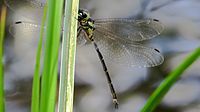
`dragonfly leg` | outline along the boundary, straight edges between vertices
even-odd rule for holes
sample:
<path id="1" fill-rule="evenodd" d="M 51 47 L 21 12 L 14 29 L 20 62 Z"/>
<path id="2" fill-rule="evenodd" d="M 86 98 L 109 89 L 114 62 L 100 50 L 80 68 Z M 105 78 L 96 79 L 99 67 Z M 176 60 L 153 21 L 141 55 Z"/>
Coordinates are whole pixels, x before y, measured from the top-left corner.
<path id="1" fill-rule="evenodd" d="M 114 104 L 116 109 L 118 108 L 119 102 L 118 104 L 118 99 L 113 85 L 112 82 L 112 80 L 111 79 L 106 65 L 102 55 L 96 43 L 93 41 L 93 44 L 97 53 L 102 65 L 104 71 L 109 85 L 110 89 L 112 95 L 113 103 Z"/>
<path id="2" fill-rule="evenodd" d="M 77 36 L 78 38 L 81 33 L 82 29 L 82 28 L 79 26 L 77 30 Z"/>

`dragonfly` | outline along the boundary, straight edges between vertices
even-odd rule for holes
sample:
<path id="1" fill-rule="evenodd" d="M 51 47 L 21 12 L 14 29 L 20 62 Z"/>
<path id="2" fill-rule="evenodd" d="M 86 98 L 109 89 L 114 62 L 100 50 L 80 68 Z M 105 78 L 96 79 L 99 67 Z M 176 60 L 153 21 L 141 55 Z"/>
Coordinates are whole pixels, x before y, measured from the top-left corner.
<path id="1" fill-rule="evenodd" d="M 79 9 L 78 16 L 79 27 L 78 28 L 78 36 L 77 34 L 78 41 L 82 42 L 84 40 L 86 44 L 89 40 L 89 43 L 93 44 L 103 68 L 109 85 L 113 101 L 115 108 L 118 108 L 118 100 L 108 69 L 104 60 L 104 56 L 108 58 L 114 62 L 122 63 L 126 66 L 135 67 L 153 67 L 159 65 L 163 63 L 164 59 L 159 50 L 154 48 L 146 47 L 142 45 L 138 42 L 150 39 L 157 36 L 158 35 L 163 31 L 163 25 L 156 19 L 144 19 L 140 20 L 120 18 L 111 19 L 113 18 L 105 19 L 92 19 L 87 10 L 83 9 Z"/>
<path id="2" fill-rule="evenodd" d="M 162 32 L 164 28 L 162 24 L 159 20 L 155 19 L 148 18 L 144 19 L 138 19 L 140 20 L 129 18 L 118 18 L 98 19 L 94 19 L 90 16 L 89 12 L 85 9 L 79 9 L 78 14 L 78 19 L 77 17 L 78 22 L 77 37 L 77 41 L 78 45 L 83 45 L 87 46 L 88 45 L 93 44 L 96 52 L 101 63 L 109 86 L 112 97 L 112 101 L 116 109 L 119 104 L 117 95 L 110 76 L 105 60 L 109 60 L 111 62 L 117 63 L 129 67 L 152 67 L 157 66 L 163 63 L 164 58 L 158 49 L 144 46 L 141 42 L 147 40 L 151 39 L 157 36 Z M 22 29 L 22 34 L 27 36 L 33 33 L 29 32 L 35 32 L 39 34 L 41 26 L 30 22 L 19 21 L 11 25 L 9 30 L 12 35 L 17 35 L 17 29 Z M 15 5 L 11 4 L 7 4 L 13 9 L 15 9 Z M 12 1 L 8 0 L 7 1 Z M 8 3 L 12 2 L 7 2 Z"/>

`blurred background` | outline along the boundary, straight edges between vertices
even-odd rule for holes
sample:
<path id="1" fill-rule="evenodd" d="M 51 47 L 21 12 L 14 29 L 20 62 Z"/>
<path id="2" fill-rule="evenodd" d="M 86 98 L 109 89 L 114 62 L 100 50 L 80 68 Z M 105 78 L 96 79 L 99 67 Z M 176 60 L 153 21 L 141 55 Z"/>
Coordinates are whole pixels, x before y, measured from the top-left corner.
<path id="1" fill-rule="evenodd" d="M 78 47 L 77 52 L 75 76 L 75 93 L 74 112 L 139 112 L 145 103 L 147 99 L 164 78 L 175 68 L 181 63 L 188 54 L 200 45 L 200 1 L 198 0 L 80 0 L 80 7 L 88 10 L 94 19 L 107 18 L 133 18 L 137 19 L 148 18 L 154 18 L 159 20 L 165 27 L 164 31 L 158 36 L 144 43 L 147 45 L 159 49 L 165 59 L 164 63 L 159 66 L 151 68 L 131 68 L 124 67 L 117 63 L 113 63 L 106 60 L 110 74 L 118 96 L 120 105 L 118 110 L 114 110 L 114 106 L 112 104 L 112 99 L 105 75 L 96 53 L 93 47 L 89 46 Z M 39 34 L 32 34 L 24 29 L 18 28 L 16 35 L 12 35 L 9 31 L 10 26 L 17 21 L 28 21 L 33 23 L 40 24 L 42 12 L 42 8 L 36 6 L 41 6 L 46 0 L 6 0 L 9 8 L 6 30 L 5 49 L 5 57 L 4 61 L 5 65 L 5 79 L 6 101 L 6 112 L 30 112 L 31 91 L 36 51 L 38 38 L 35 37 Z M 200 112 L 200 71 L 200 60 L 192 65 L 184 74 L 178 82 L 174 85 L 158 107 L 154 112 Z"/>

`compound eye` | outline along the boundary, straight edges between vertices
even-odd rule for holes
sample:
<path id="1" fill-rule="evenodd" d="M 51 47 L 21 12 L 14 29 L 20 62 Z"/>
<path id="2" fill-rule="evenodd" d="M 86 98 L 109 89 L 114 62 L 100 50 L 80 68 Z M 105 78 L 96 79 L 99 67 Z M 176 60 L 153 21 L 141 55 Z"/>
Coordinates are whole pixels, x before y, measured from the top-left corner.
<path id="1" fill-rule="evenodd" d="M 81 12 L 78 14 L 81 16 L 84 14 Z"/>
<path id="2" fill-rule="evenodd" d="M 82 12 L 82 17 L 85 18 L 87 17 L 87 14 L 83 13 Z"/>
<path id="3" fill-rule="evenodd" d="M 78 12 L 80 15 L 80 13 L 84 13 L 83 12 L 80 8 Z"/>

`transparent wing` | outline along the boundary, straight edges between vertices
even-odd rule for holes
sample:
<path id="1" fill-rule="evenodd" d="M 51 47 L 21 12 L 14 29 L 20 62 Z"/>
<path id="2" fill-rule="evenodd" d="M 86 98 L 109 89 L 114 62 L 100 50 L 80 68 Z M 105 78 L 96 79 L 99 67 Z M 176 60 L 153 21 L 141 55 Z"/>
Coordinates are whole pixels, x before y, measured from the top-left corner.
<path id="1" fill-rule="evenodd" d="M 103 20 L 98 19 L 100 20 L 95 20 L 95 26 L 97 30 L 102 31 L 100 32 L 105 34 L 103 35 L 110 35 L 113 37 L 121 39 L 128 42 L 133 41 L 141 41 L 150 39 L 160 34 L 163 30 L 163 26 L 158 20 L 154 19 L 145 19 L 141 20 L 125 19 L 101 19 Z"/>
<path id="2" fill-rule="evenodd" d="M 21 49 L 21 50 L 23 49 L 24 51 L 37 48 L 38 43 L 39 39 L 39 36 L 41 27 L 38 25 L 32 23 L 26 22 L 17 22 L 14 24 L 10 25 L 9 30 L 9 31 L 14 38 L 15 38 L 14 40 L 14 44 L 18 46 L 18 47 L 14 48 L 17 49 Z M 44 36 L 45 38 L 45 33 Z"/>
<path id="3" fill-rule="evenodd" d="M 77 33 L 77 44 L 81 47 L 87 44 L 87 41 L 85 37 L 86 36 L 82 28 L 79 26 Z"/>
<path id="4" fill-rule="evenodd" d="M 41 30 L 41 26 L 34 23 L 27 22 L 23 21 L 20 21 L 15 23 L 11 25 L 10 24 L 9 31 L 13 37 L 18 37 L 33 38 L 39 38 L 40 30 Z"/>
<path id="5" fill-rule="evenodd" d="M 126 66 L 135 67 L 133 66 L 142 67 L 151 67 L 159 65 L 165 60 L 158 50 L 152 48 L 146 47 L 143 46 L 138 43 L 128 43 L 125 41 L 121 41 L 117 38 L 115 38 L 110 35 L 104 35 L 101 31 L 97 30 L 94 33 L 94 39 L 103 55 L 106 61 L 115 62 L 122 65 Z"/>
<path id="6" fill-rule="evenodd" d="M 16 13 L 16 14 L 21 15 L 30 19 L 34 20 L 38 21 L 36 20 L 41 20 L 41 18 L 43 14 L 43 8 L 45 4 L 46 0 L 4 0 L 6 4 L 10 9 Z"/>
<path id="7" fill-rule="evenodd" d="M 26 38 L 32 39 L 39 38 L 40 33 L 41 29 L 41 26 L 35 23 L 28 22 L 24 21 L 20 21 L 15 23 L 11 25 L 10 24 L 9 31 L 13 37 L 18 38 L 18 37 L 21 38 L 21 37 Z M 86 41 L 85 35 L 83 30 L 81 30 L 76 33 L 80 33 L 80 34 L 77 39 L 77 42 L 79 46 L 82 46 L 87 44 L 87 39 Z M 46 35 L 45 33 L 44 36 Z"/>

